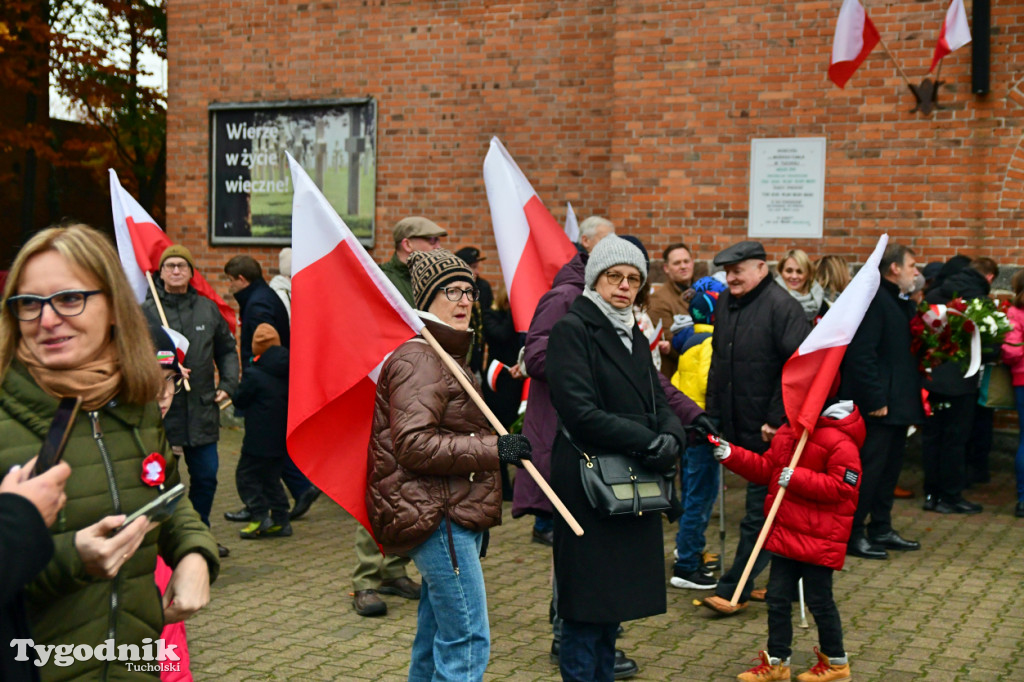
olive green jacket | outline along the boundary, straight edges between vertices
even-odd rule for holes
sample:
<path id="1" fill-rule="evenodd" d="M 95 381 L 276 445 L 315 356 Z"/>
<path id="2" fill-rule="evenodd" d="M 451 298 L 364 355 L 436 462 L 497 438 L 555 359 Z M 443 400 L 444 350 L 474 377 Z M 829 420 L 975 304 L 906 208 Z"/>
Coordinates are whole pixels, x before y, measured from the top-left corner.
<path id="1" fill-rule="evenodd" d="M 396 252 L 390 260 L 380 265 L 381 269 L 402 295 L 411 307 L 415 307 L 411 278 L 411 274 L 407 264 L 400 261 Z"/>
<path id="2" fill-rule="evenodd" d="M 153 577 L 158 551 L 172 569 L 186 553 L 198 552 L 206 559 L 213 582 L 219 570 L 217 546 L 209 530 L 201 521 L 186 496 L 181 498 L 171 518 L 146 536 L 142 544 L 111 581 L 88 576 L 74 544 L 75 533 L 108 515 L 131 513 L 159 495 L 160 490 L 142 482 L 142 460 L 152 452 L 162 453 L 166 460 L 166 490 L 180 481 L 174 457 L 170 455 L 156 402 L 142 406 L 119 403 L 115 400 L 96 412 L 78 414 L 63 456 L 73 469 L 66 485 L 67 503 L 50 530 L 55 546 L 54 558 L 27 588 L 27 606 L 35 644 L 86 644 L 95 647 L 111 637 L 116 644 L 142 644 L 143 638 L 158 639 L 164 624 L 161 598 Z M 57 400 L 40 389 L 23 365 L 15 361 L 0 385 L 0 472 L 36 456 L 56 410 Z M 67 667 L 54 665 L 53 655 L 40 672 L 43 680 L 89 679 L 96 680 L 146 679 L 155 674 L 129 671 L 123 662 L 77 661 Z"/>

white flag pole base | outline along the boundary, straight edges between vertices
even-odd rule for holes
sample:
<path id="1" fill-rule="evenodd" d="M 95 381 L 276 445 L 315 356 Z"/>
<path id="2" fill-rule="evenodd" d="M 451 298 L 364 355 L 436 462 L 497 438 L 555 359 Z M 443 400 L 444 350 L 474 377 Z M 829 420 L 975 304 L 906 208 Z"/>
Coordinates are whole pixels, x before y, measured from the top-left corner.
<path id="1" fill-rule="evenodd" d="M 170 328 L 170 326 L 167 321 L 166 316 L 159 298 L 151 272 L 146 271 L 145 274 L 148 284 L 162 324 L 164 326 Z M 186 391 L 190 392 L 191 388 L 188 379 L 183 378 L 183 385 Z"/>
<path id="2" fill-rule="evenodd" d="M 752 571 L 753 566 L 770 530 L 787 488 L 780 488 L 766 519 L 730 602 L 733 607 L 738 604 L 740 595 Z M 809 436 L 809 432 L 805 428 L 788 467 L 795 469 Z"/>
<path id="3" fill-rule="evenodd" d="M 456 379 L 488 420 L 499 436 L 508 435 L 507 431 L 476 390 L 463 371 L 440 345 L 425 326 L 421 331 L 423 337 L 435 351 Z M 584 532 L 582 528 L 548 483 L 530 461 L 523 459 L 522 464 L 523 468 L 531 477 L 577 536 L 582 536 Z"/>

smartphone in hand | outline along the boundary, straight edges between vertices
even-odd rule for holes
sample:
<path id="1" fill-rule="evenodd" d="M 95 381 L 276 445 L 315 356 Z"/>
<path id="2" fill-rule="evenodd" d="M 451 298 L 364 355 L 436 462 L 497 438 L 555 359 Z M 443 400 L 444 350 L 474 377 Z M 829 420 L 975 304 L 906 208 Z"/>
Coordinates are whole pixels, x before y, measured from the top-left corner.
<path id="1" fill-rule="evenodd" d="M 180 499 L 186 490 L 182 482 L 174 486 L 135 512 L 128 516 L 115 533 L 122 530 L 140 517 L 145 516 L 151 521 L 161 523 L 169 518 L 173 513 Z"/>
<path id="2" fill-rule="evenodd" d="M 45 439 L 38 455 L 32 476 L 40 475 L 58 463 L 61 459 L 69 436 L 82 402 L 81 397 L 69 397 L 61 399 Z"/>

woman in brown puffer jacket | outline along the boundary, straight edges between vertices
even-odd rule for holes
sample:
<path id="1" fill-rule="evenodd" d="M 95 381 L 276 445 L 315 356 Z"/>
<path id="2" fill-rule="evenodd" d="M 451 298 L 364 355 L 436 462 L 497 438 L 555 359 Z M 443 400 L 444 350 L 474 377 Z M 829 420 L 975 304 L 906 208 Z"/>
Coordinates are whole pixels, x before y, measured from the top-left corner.
<path id="1" fill-rule="evenodd" d="M 521 435 L 495 436 L 483 415 L 431 347 L 419 336 L 400 346 L 383 365 L 378 381 L 368 461 L 367 507 L 374 535 L 386 553 L 411 556 L 423 578 L 409 680 L 481 680 L 489 658 L 489 627 L 483 578 L 479 555 L 485 530 L 501 522 L 500 462 L 516 464 L 530 456 L 529 441 Z M 409 260 L 415 303 L 427 328 L 473 382 L 465 360 L 473 337 L 468 328 L 473 303 L 478 296 L 472 272 L 465 263 L 446 250 L 413 253 Z"/>

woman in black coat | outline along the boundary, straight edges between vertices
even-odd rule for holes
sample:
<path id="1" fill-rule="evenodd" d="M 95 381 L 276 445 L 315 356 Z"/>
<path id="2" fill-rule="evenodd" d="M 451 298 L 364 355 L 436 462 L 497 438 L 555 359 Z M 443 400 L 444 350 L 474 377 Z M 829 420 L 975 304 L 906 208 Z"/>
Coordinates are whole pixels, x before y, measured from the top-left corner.
<path id="1" fill-rule="evenodd" d="M 664 553 L 661 514 L 603 518 L 591 508 L 580 481 L 579 454 L 573 443 L 588 454 L 617 453 L 634 455 L 650 468 L 666 473 L 673 469 L 685 439 L 681 423 L 671 411 L 660 388 L 647 341 L 632 317 L 632 305 L 647 276 L 645 260 L 638 248 L 619 238 L 610 235 L 597 244 L 586 266 L 586 287 L 564 318 L 553 327 L 548 345 L 548 375 L 552 400 L 562 426 L 553 446 L 551 480 L 553 488 L 585 530 L 583 537 L 576 537 L 561 518 L 556 516 L 554 531 L 554 555 L 559 615 L 564 619 L 560 652 L 562 680 L 613 680 L 615 634 L 620 622 L 666 612 Z"/>

